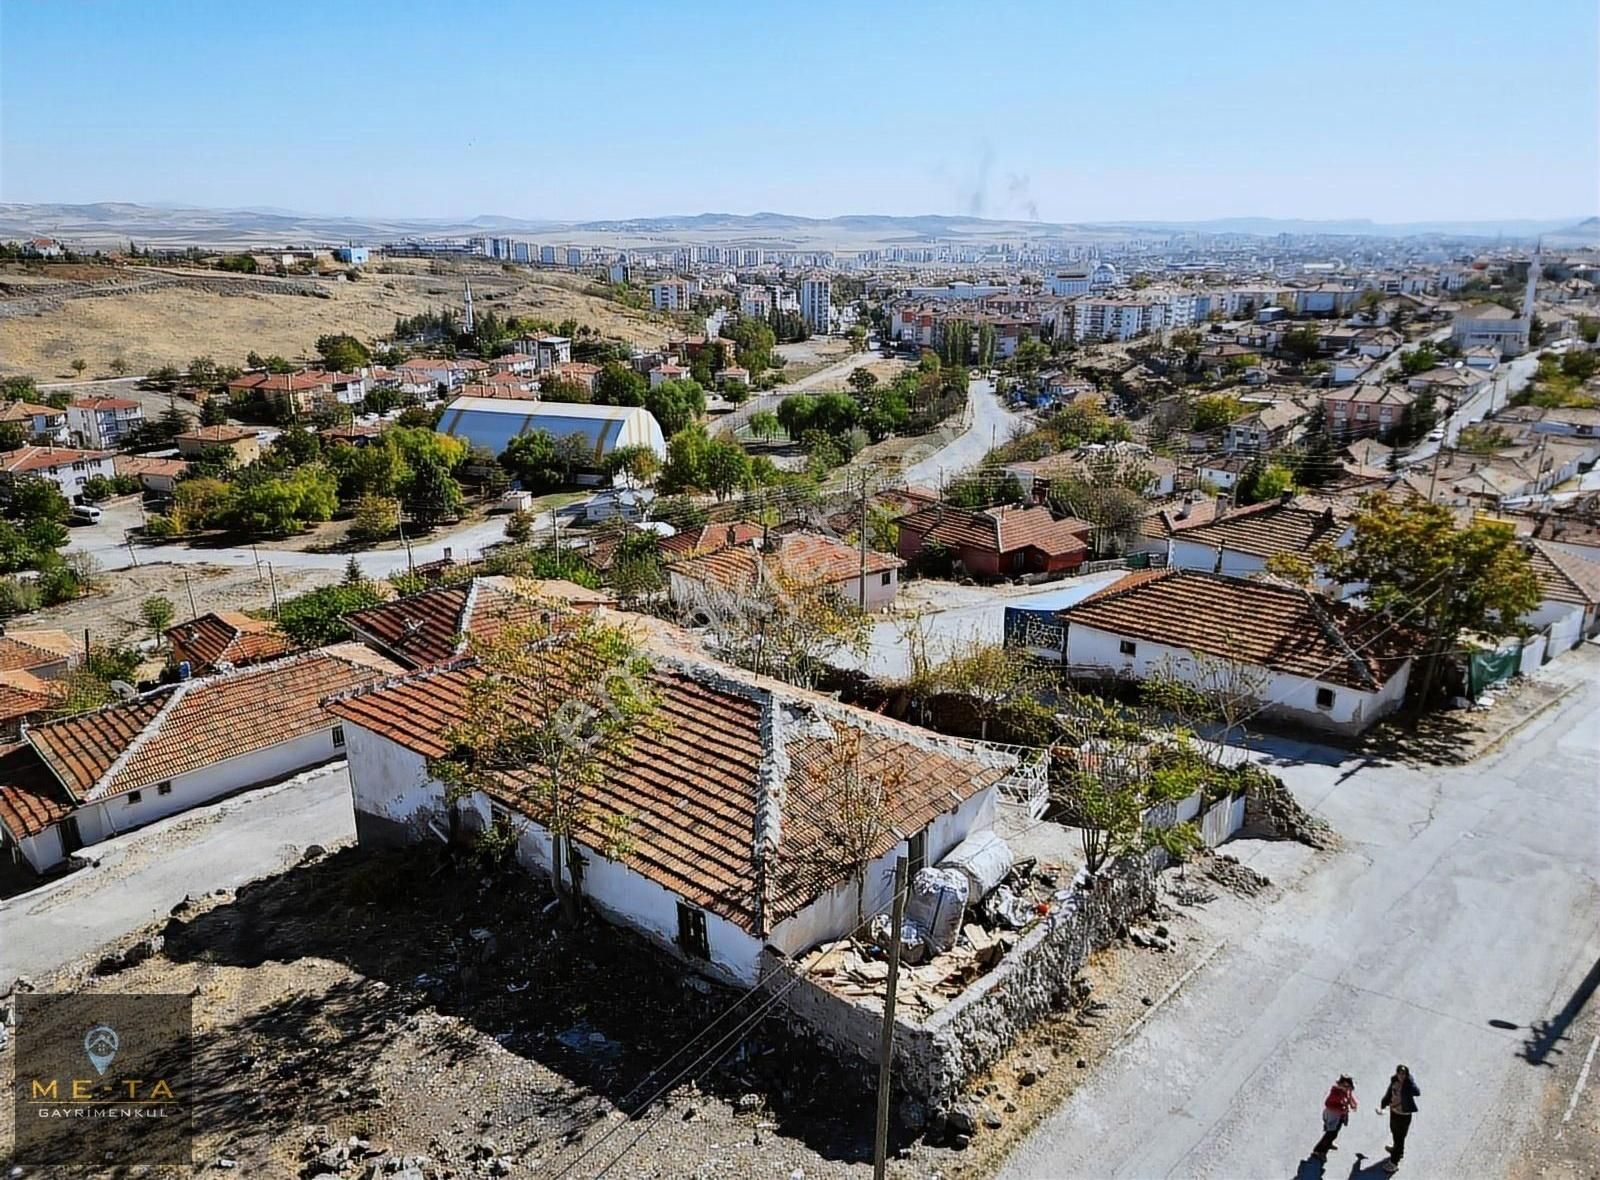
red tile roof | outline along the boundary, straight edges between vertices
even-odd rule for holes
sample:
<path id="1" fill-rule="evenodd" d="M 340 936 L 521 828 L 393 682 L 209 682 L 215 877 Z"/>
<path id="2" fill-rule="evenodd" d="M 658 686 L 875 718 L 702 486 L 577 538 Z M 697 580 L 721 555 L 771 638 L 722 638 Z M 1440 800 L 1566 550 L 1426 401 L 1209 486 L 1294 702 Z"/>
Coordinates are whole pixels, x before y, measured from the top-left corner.
<path id="1" fill-rule="evenodd" d="M 760 539 L 765 531 L 762 525 L 744 521 L 707 523 L 699 529 L 686 529 L 660 541 L 660 549 L 667 558 L 708 552 L 731 545 L 747 545 Z"/>
<path id="2" fill-rule="evenodd" d="M 0 470 L 12 473 L 30 473 L 80 461 L 91 461 L 112 458 L 114 453 L 110 451 L 98 451 L 61 447 L 28 445 L 9 452 L 0 453 Z"/>
<path id="3" fill-rule="evenodd" d="M 1332 601 L 1296 587 L 1192 571 L 1169 569 L 1134 572 L 1059 614 L 1068 627 L 1087 626 L 1105 632 L 1369 691 L 1381 686 L 1417 648 L 1411 633 L 1396 629 L 1384 616 Z"/>
<path id="4" fill-rule="evenodd" d="M 1071 518 L 1057 520 L 1046 506 L 989 508 L 981 511 L 969 511 L 945 505 L 934 505 L 898 518 L 900 528 L 923 535 L 924 543 L 935 542 L 952 549 L 970 548 L 1002 554 L 1031 547 L 1054 557 L 1086 550 L 1090 524 Z"/>
<path id="5" fill-rule="evenodd" d="M 0 671 L 0 721 L 11 722 L 38 714 L 55 706 L 64 693 L 60 682 L 41 678 L 23 669 Z"/>
<path id="6" fill-rule="evenodd" d="M 1183 540 L 1265 558 L 1281 553 L 1304 554 L 1322 542 L 1334 543 L 1348 527 L 1350 512 L 1329 502 L 1300 498 L 1287 503 L 1276 500 L 1232 510 L 1217 516 L 1209 523 L 1184 530 Z"/>
<path id="7" fill-rule="evenodd" d="M 509 584 L 498 579 L 475 578 L 472 582 L 427 590 L 348 614 L 346 621 L 357 635 L 411 668 L 425 668 L 453 659 L 464 651 L 468 634 L 490 639 L 509 622 L 530 622 L 545 608 L 539 602 L 514 594 Z"/>
<path id="8" fill-rule="evenodd" d="M 222 444 L 249 438 L 255 438 L 259 435 L 256 430 L 230 424 L 202 425 L 174 436 L 174 442 L 193 441 Z"/>
<path id="9" fill-rule="evenodd" d="M 19 840 L 39 833 L 67 816 L 76 806 L 72 798 L 32 747 L 26 741 L 0 746 L 0 823 L 12 837 Z"/>
<path id="10" fill-rule="evenodd" d="M 194 674 L 208 672 L 221 661 L 240 666 L 277 658 L 294 650 L 294 644 L 272 621 L 254 618 L 238 611 L 215 611 L 166 629 L 165 634 L 172 647 L 175 661 L 190 661 Z"/>
<path id="11" fill-rule="evenodd" d="M 1528 543 L 1528 555 L 1534 572 L 1539 582 L 1541 595 L 1544 599 L 1588 607 L 1600 604 L 1600 563 L 1572 554 L 1547 541 L 1533 540 Z"/>
<path id="12" fill-rule="evenodd" d="M 75 400 L 68 403 L 71 408 L 86 410 L 116 410 L 141 409 L 140 403 L 130 399 L 108 396 L 102 396 Z"/>
<path id="13" fill-rule="evenodd" d="M 805 586 L 827 586 L 849 581 L 861 576 L 863 559 L 859 548 L 820 534 L 793 533 L 770 537 L 768 550 L 762 551 L 752 545 L 726 546 L 681 559 L 671 566 L 673 573 L 732 589 L 754 585 L 759 578 L 763 564 L 779 569 L 786 578 Z M 865 555 L 865 572 L 869 576 L 900 568 L 905 563 L 898 558 L 868 549 Z"/>
<path id="14" fill-rule="evenodd" d="M 33 670 L 70 660 L 76 650 L 73 638 L 63 631 L 49 630 L 13 631 L 0 634 L 0 671 L 21 670 Z"/>
<path id="15" fill-rule="evenodd" d="M 24 735 L 72 794 L 82 802 L 107 798 L 317 732 L 333 723 L 320 702 L 328 695 L 382 680 L 400 669 L 359 645 L 347 643 L 211 677 L 169 686 L 139 698 L 29 728 Z"/>
<path id="16" fill-rule="evenodd" d="M 886 829 L 874 846 L 874 856 L 887 852 L 901 833 L 911 834 L 1002 777 L 1005 767 L 981 759 L 971 747 L 794 690 L 777 693 L 720 675 L 717 667 L 666 666 L 663 661 L 652 673 L 660 701 L 652 724 L 634 739 L 583 802 L 594 816 L 627 815 L 631 845 L 622 862 L 687 901 L 761 935 L 850 875 L 831 839 L 839 803 L 823 769 L 840 725 L 862 733 L 860 768 L 868 774 L 893 768 Z M 470 659 L 330 700 L 329 711 L 426 757 L 446 754 L 446 732 L 466 714 L 477 671 Z M 508 775 L 498 802 L 537 819 L 538 809 L 521 797 L 522 782 Z M 579 831 L 578 839 L 593 849 L 606 846 L 598 826 Z"/>

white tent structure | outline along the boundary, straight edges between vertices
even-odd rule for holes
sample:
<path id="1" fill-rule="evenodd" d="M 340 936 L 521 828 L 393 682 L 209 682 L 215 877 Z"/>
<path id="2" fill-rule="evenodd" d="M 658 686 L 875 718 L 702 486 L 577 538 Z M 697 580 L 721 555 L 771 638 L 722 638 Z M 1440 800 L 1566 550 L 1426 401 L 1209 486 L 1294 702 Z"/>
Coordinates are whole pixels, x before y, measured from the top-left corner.
<path id="1" fill-rule="evenodd" d="M 660 457 L 666 458 L 666 442 L 655 416 L 643 408 L 541 401 L 534 399 L 503 399 L 465 396 L 456 399 L 446 407 L 436 429 L 500 455 L 514 437 L 541 429 L 558 439 L 579 434 L 592 448 L 594 465 L 598 467 L 609 454 L 622 446 L 647 445 Z"/>

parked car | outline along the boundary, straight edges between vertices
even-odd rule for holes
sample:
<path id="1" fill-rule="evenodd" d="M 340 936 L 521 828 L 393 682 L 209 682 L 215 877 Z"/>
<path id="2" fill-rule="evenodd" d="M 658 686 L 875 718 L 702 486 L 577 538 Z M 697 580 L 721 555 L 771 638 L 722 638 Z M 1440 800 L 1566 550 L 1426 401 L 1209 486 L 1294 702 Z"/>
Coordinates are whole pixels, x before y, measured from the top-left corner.
<path id="1" fill-rule="evenodd" d="M 103 513 L 99 507 L 87 504 L 72 504 L 70 510 L 70 519 L 76 523 L 96 524 L 102 519 Z"/>

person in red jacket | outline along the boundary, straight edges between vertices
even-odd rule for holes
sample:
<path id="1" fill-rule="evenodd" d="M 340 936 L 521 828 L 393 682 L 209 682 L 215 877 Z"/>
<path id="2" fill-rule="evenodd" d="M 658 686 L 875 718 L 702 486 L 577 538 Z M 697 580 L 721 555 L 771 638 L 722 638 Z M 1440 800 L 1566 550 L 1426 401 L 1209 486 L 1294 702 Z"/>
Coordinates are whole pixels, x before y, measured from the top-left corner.
<path id="1" fill-rule="evenodd" d="M 1341 1075 L 1329 1091 L 1322 1114 L 1324 1132 L 1311 1154 L 1314 1159 L 1325 1161 L 1329 1150 L 1336 1150 L 1335 1140 L 1341 1128 L 1348 1123 L 1350 1113 L 1357 1109 L 1358 1104 L 1355 1095 L 1355 1083 L 1349 1075 Z"/>

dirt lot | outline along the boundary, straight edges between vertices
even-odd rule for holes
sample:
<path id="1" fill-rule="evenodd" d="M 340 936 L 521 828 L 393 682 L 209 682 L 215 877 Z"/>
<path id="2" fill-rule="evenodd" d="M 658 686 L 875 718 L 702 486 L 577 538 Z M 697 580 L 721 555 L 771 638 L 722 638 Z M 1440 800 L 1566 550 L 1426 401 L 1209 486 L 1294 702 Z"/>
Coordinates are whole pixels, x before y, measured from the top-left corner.
<path id="1" fill-rule="evenodd" d="M 827 1058 L 772 1018 L 735 1033 L 755 1003 L 688 984 L 656 954 L 602 925 L 567 930 L 548 911 L 544 887 L 519 873 L 491 877 L 423 851 L 379 855 L 346 848 L 246 887 L 183 905 L 160 928 L 162 952 L 118 973 L 98 977 L 86 965 L 38 986 L 99 992 L 186 992 L 195 995 L 199 1110 L 195 1164 L 206 1169 L 231 1159 L 241 1176 L 294 1177 L 326 1151 L 346 1180 L 387 1158 L 428 1156 L 427 1176 L 527 1175 L 618 1176 L 685 1177 L 862 1177 L 868 1175 L 874 1070 L 865 1063 Z M 1122 943 L 1095 958 L 1088 972 L 1087 1004 L 1046 1021 L 974 1088 L 973 1109 L 982 1123 L 965 1151 L 896 1135 L 891 1176 L 959 1179 L 986 1176 L 1007 1148 L 1069 1093 L 1202 952 L 1209 936 L 1182 907 L 1209 904 L 1227 889 L 1201 888 L 1192 880 L 1169 883 L 1164 920 L 1176 949 L 1163 953 Z M 677 1051 L 724 1013 L 724 1024 L 680 1056 Z M 8 1105 L 0 1113 L 0 1143 L 8 1129 Z"/>
<path id="2" fill-rule="evenodd" d="M 673 329 L 672 324 L 583 292 L 588 283 L 575 277 L 509 273 L 493 268 L 442 266 L 433 274 L 426 263 L 396 262 L 388 272 L 375 268 L 358 282 L 321 282 L 329 298 L 277 293 L 220 294 L 200 289 L 168 288 L 108 297 L 66 299 L 57 310 L 0 319 L 0 373 L 27 373 L 43 381 L 71 377 L 70 361 L 80 357 L 88 362 L 87 376 L 107 376 L 114 358 L 121 357 L 136 374 L 167 364 L 185 365 L 196 355 L 210 355 L 220 363 L 242 365 L 248 351 L 306 358 L 319 335 L 344 332 L 369 340 L 389 333 L 397 317 L 459 304 L 464 277 L 471 275 L 478 309 L 539 316 L 557 322 L 569 318 L 640 344 L 660 343 Z M 105 272 L 128 282 L 139 278 L 138 268 Z"/>
<path id="3" fill-rule="evenodd" d="M 151 595 L 164 595 L 173 602 L 179 619 L 190 617 L 190 590 L 198 613 L 219 609 L 251 609 L 271 605 L 271 589 L 264 575 L 259 581 L 254 570 L 205 565 L 148 564 L 101 574 L 102 591 L 79 600 L 8 620 L 9 627 L 57 627 L 79 637 L 88 628 L 94 643 L 126 643 L 150 637 L 138 614 L 141 602 Z M 280 597 L 339 581 L 340 570 L 277 569 L 275 573 Z"/>

